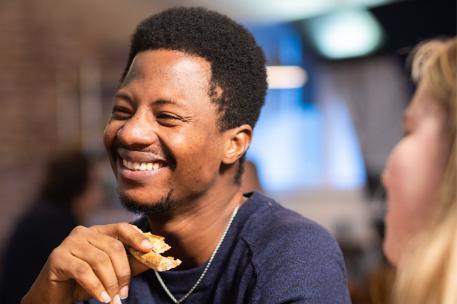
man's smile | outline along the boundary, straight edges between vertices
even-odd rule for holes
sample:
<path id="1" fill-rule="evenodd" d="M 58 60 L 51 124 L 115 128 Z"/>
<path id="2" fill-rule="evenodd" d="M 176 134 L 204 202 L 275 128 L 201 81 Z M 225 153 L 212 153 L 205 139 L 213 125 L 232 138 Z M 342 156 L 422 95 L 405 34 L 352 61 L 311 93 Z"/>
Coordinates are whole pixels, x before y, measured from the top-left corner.
<path id="1" fill-rule="evenodd" d="M 128 161 L 124 159 L 123 158 L 122 163 L 124 167 L 130 170 L 137 171 L 156 171 L 163 167 L 163 163 L 161 162 L 138 162 Z"/>
<path id="2" fill-rule="evenodd" d="M 167 167 L 165 162 L 142 162 L 130 161 L 117 157 L 117 169 L 119 178 L 124 180 L 135 181 L 139 182 L 149 178 L 157 176 L 160 173 Z"/>
<path id="3" fill-rule="evenodd" d="M 149 152 L 137 151 L 130 150 L 123 148 L 118 148 L 115 153 L 116 159 L 116 164 L 119 177 L 123 179 L 134 181 L 140 181 L 158 174 L 165 168 L 168 167 L 168 163 L 165 157 L 158 156 L 157 154 Z"/>

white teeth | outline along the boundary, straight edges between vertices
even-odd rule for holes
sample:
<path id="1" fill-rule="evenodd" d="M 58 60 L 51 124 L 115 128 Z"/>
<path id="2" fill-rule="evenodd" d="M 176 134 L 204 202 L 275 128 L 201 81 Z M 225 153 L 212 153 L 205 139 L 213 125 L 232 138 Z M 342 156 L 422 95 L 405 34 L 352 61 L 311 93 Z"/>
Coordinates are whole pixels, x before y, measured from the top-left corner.
<path id="1" fill-rule="evenodd" d="M 156 171 L 160 169 L 161 168 L 161 164 L 157 162 L 152 163 L 138 162 L 133 162 L 123 159 L 122 164 L 123 162 L 123 166 L 130 170 L 141 171 Z"/>

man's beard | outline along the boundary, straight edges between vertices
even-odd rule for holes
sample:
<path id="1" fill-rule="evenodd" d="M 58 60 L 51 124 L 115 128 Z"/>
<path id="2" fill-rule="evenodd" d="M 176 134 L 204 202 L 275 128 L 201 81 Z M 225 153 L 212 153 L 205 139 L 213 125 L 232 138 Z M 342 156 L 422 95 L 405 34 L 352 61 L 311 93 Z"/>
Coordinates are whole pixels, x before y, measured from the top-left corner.
<path id="1" fill-rule="evenodd" d="M 139 215 L 152 216 L 161 216 L 169 214 L 171 207 L 171 202 L 172 190 L 167 195 L 163 197 L 159 200 L 155 202 L 151 203 L 147 205 L 143 205 L 123 195 L 119 195 L 120 200 L 125 209 L 131 212 Z"/>

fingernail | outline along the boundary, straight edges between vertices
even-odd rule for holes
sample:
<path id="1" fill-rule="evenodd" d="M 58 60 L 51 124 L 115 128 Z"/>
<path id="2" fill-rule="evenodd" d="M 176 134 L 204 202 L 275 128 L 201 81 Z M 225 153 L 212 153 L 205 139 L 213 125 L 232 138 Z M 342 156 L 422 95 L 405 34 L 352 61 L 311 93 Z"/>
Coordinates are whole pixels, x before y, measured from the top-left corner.
<path id="1" fill-rule="evenodd" d="M 121 300 L 119 295 L 115 295 L 113 299 L 113 303 L 116 304 L 122 304 Z"/>
<path id="2" fill-rule="evenodd" d="M 107 303 L 111 302 L 111 298 L 106 291 L 103 291 L 101 294 L 101 298 L 103 303 Z"/>
<path id="3" fill-rule="evenodd" d="M 128 293 L 129 289 L 128 286 L 125 286 L 121 288 L 120 291 L 120 298 L 122 299 L 126 299 L 128 297 Z"/>
<path id="4" fill-rule="evenodd" d="M 141 246 L 146 249 L 152 249 L 153 245 L 149 240 L 146 239 L 141 242 Z"/>

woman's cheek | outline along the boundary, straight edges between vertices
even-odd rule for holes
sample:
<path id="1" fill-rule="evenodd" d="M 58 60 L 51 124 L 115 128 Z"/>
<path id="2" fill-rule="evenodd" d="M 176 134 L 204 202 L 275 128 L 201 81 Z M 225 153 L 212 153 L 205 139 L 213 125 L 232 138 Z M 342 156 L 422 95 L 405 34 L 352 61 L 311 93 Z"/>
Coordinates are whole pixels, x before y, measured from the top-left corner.
<path id="1" fill-rule="evenodd" d="M 397 261 L 403 249 L 403 245 L 408 238 L 408 233 L 411 229 L 413 212 L 415 207 L 415 189 L 416 178 L 414 174 L 417 167 L 414 152 L 409 148 L 411 141 L 403 139 L 394 149 L 388 159 L 383 177 L 383 181 L 387 191 L 386 238 L 384 245 L 385 252 L 391 262 Z"/>

